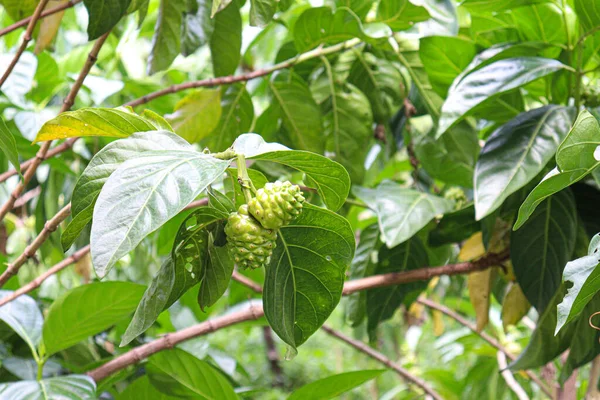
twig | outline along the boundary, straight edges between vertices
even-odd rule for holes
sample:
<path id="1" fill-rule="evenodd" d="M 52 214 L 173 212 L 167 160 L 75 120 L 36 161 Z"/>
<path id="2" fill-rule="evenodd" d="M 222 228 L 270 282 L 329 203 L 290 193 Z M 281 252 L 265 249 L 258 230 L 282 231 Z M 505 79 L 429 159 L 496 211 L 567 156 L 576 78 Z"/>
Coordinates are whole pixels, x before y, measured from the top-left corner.
<path id="1" fill-rule="evenodd" d="M 263 290 L 261 285 L 248 278 L 245 276 L 234 270 L 233 274 L 232 275 L 232 279 L 236 281 L 249 288 L 255 292 L 260 294 Z"/>
<path id="2" fill-rule="evenodd" d="M 498 350 L 504 353 L 510 360 L 515 360 L 516 356 L 511 353 L 495 339 L 484 332 L 478 332 L 475 325 L 457 313 L 442 305 L 425 298 L 421 297 L 416 301 L 421 304 L 439 311 L 454 319 L 462 325 L 466 327 L 486 341 Z M 541 390 L 551 398 L 553 398 L 551 391 L 547 387 L 536 375 L 529 371 L 525 371 L 528 376 L 539 386 Z"/>
<path id="3" fill-rule="evenodd" d="M 22 41 L 6 71 L 4 73 L 0 79 L 0 89 L 6 81 L 12 72 L 14 68 L 18 62 L 21 56 L 27 47 L 32 38 L 33 32 L 42 12 L 49 0 L 41 0 L 38 4 L 33 14 L 30 19 L 24 36 Z"/>
<path id="4" fill-rule="evenodd" d="M 11 194 L 8 200 L 4 203 L 0 209 L 0 221 L 2 221 L 6 215 L 13 207 L 15 202 L 24 190 L 34 175 L 38 167 L 44 159 L 51 145 L 51 141 L 48 141 L 43 144 L 23 176 L 22 182 L 18 184 Z M 76 81 L 73 85 L 69 93 L 64 101 L 60 111 L 61 113 L 69 110 L 74 103 L 75 98 L 81 87 L 85 78 L 95 63 L 100 50 L 107 38 L 110 32 L 100 37 L 95 43 L 89 54 L 86 62 Z"/>
<path id="5" fill-rule="evenodd" d="M 415 376 L 405 369 L 393 362 L 382 354 L 373 349 L 364 343 L 349 337 L 325 325 L 320 328 L 330 335 L 341 340 L 385 365 L 397 373 L 410 384 L 413 384 L 419 387 L 429 395 L 437 400 L 441 400 L 444 399 L 423 380 L 420 378 Z"/>
<path id="6" fill-rule="evenodd" d="M 527 394 L 524 390 L 515 379 L 511 372 L 507 367 L 506 353 L 498 350 L 497 355 L 498 366 L 502 376 L 504 379 L 507 385 L 515 394 L 519 400 L 529 400 L 529 396 Z"/>
<path id="7" fill-rule="evenodd" d="M 87 373 L 91 378 L 98 382 L 106 378 L 116 372 L 139 362 L 160 351 L 172 348 L 179 343 L 200 336 L 243 322 L 261 318 L 264 314 L 262 306 L 252 305 L 246 310 L 241 311 L 218 317 L 176 332 L 167 334 L 160 338 L 143 345 L 135 348 L 117 357 L 103 365 Z"/>
<path id="8" fill-rule="evenodd" d="M 263 337 L 265 342 L 267 359 L 269 363 L 273 376 L 273 387 L 282 387 L 284 383 L 284 379 L 283 372 L 281 367 L 278 353 L 273 336 L 271 327 L 266 324 L 263 328 Z"/>
<path id="9" fill-rule="evenodd" d="M 68 8 L 70 8 L 81 2 L 83 0 L 70 0 L 65 3 L 49 9 L 45 11 L 43 11 L 39 17 L 40 20 L 48 16 L 62 11 Z M 5 35 L 26 25 L 32 20 L 32 15 L 19 21 L 7 27 L 0 29 L 0 36 Z"/>
<path id="10" fill-rule="evenodd" d="M 464 274 L 472 272 L 486 269 L 490 267 L 499 265 L 505 260 L 509 258 L 509 253 L 506 251 L 498 254 L 490 254 L 485 257 L 473 262 L 464 262 L 436 267 L 427 267 L 409 271 L 383 274 L 355 280 L 348 281 L 344 286 L 343 294 L 348 295 L 365 289 L 389 286 L 417 281 L 428 280 L 436 276 Z"/>

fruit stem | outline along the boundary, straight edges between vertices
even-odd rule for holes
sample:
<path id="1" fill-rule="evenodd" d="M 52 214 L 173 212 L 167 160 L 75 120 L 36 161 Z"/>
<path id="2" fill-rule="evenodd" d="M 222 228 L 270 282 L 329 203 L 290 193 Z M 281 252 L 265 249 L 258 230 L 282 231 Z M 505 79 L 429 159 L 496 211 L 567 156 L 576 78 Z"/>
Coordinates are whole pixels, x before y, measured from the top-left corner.
<path id="1" fill-rule="evenodd" d="M 242 154 L 237 154 L 238 179 L 238 183 L 240 184 L 247 204 L 252 198 L 252 192 L 255 191 L 251 180 L 249 177 L 247 170 L 245 156 Z"/>

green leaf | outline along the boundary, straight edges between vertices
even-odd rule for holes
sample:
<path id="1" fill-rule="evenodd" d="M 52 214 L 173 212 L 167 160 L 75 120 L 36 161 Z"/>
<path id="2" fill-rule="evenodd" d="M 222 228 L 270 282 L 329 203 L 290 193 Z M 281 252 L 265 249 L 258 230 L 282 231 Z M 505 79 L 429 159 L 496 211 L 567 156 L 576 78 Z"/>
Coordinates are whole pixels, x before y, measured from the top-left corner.
<path id="1" fill-rule="evenodd" d="M 280 110 L 279 114 L 281 115 L 285 132 L 284 138 L 295 148 L 301 150 L 308 150 L 317 153 L 322 153 L 325 145 L 322 132 L 321 113 L 318 106 L 313 98 L 309 89 L 303 80 L 297 75 L 289 71 L 280 71 L 273 76 L 269 83 L 269 87 L 273 97 L 272 107 L 276 107 Z"/>
<path id="2" fill-rule="evenodd" d="M 233 0 L 213 0 L 212 3 L 211 14 L 211 18 L 214 18 L 215 15 L 227 7 L 232 1 Z"/>
<path id="3" fill-rule="evenodd" d="M 128 385 L 124 391 L 119 394 L 116 398 L 118 400 L 175 400 L 179 398 L 169 396 L 158 391 L 150 382 L 148 376 L 142 376 Z"/>
<path id="4" fill-rule="evenodd" d="M 83 108 L 79 110 L 60 114 L 55 118 L 45 123 L 35 138 L 34 143 L 44 141 L 68 138 L 73 137 L 87 137 L 94 136 L 123 138 L 129 136 L 134 133 L 155 130 L 164 129 L 159 120 L 148 118 L 144 115 L 140 116 L 125 108 Z"/>
<path id="5" fill-rule="evenodd" d="M 356 37 L 361 38 L 365 38 L 361 23 L 354 13 L 345 8 L 338 9 L 335 13 L 328 7 L 313 7 L 305 10 L 300 16 L 294 25 L 293 31 L 294 43 L 298 52 L 305 52 L 314 48 L 320 45 L 331 45 L 345 41 Z"/>
<path id="6" fill-rule="evenodd" d="M 37 346 L 42 336 L 43 316 L 37 304 L 34 299 L 26 295 L 23 295 L 1 307 L 0 308 L 0 320 L 5 323 L 26 342 L 33 354 L 37 354 L 36 351 Z M 13 293 L 14 292 L 0 289 L 0 299 Z"/>
<path id="7" fill-rule="evenodd" d="M 453 201 L 402 187 L 398 184 L 390 181 L 384 181 L 378 187 L 371 189 L 355 186 L 352 192 L 377 214 L 382 238 L 388 248 L 392 248 L 406 241 L 425 226 L 437 215 L 446 213 L 453 209 Z"/>
<path id="8" fill-rule="evenodd" d="M 371 0 L 336 0 L 335 2 L 336 8 L 345 7 L 349 9 L 357 15 L 361 20 L 365 19 L 369 11 L 372 9 L 373 3 Z"/>
<path id="9" fill-rule="evenodd" d="M 600 25 L 600 2 L 597 0 L 574 0 L 574 4 L 575 12 L 581 24 L 586 32 L 590 31 Z"/>
<path id="10" fill-rule="evenodd" d="M 444 97 L 456 77 L 460 75 L 469 64 L 477 52 L 475 44 L 471 41 L 459 37 L 439 36 L 429 36 L 420 39 L 419 50 L 419 55 L 431 84 L 436 92 Z"/>
<path id="11" fill-rule="evenodd" d="M 481 104 L 488 99 L 524 85 L 544 76 L 560 70 L 570 68 L 556 60 L 537 57 L 520 57 L 497 61 L 482 68 L 468 75 L 450 89 L 448 96 L 443 105 L 438 130 L 438 137 L 471 113 Z"/>
<path id="12" fill-rule="evenodd" d="M 72 213 L 73 219 L 61 236 L 63 250 L 70 248 L 81 232 L 92 218 L 95 204 L 99 194 L 107 179 L 123 162 L 134 158 L 146 151 L 159 150 L 191 150 L 192 148 L 187 142 L 176 135 L 167 131 L 152 131 L 143 133 L 137 133 L 126 139 L 112 142 L 99 151 L 92 159 L 78 180 L 73 191 L 72 200 Z"/>
<path id="13" fill-rule="evenodd" d="M 249 131 L 252 125 L 254 118 L 254 107 L 250 96 L 244 85 L 240 84 L 235 84 L 222 89 L 221 100 L 221 116 L 218 125 L 213 131 L 202 143 L 206 146 L 213 152 L 225 151 L 238 136 Z"/>
<path id="14" fill-rule="evenodd" d="M 426 8 L 414 4 L 409 0 L 381 0 L 378 5 L 377 10 L 377 22 L 381 22 L 386 24 L 394 31 L 406 30 L 412 27 L 415 23 L 424 21 L 429 19 L 430 15 Z"/>
<path id="15" fill-rule="evenodd" d="M 0 398 L 15 400 L 30 400 L 34 399 L 47 400 L 57 399 L 72 400 L 89 400 L 96 399 L 96 385 L 92 378 L 84 375 L 68 375 L 36 381 L 35 380 L 5 383 L 0 384 Z"/>
<path id="16" fill-rule="evenodd" d="M 561 45 L 566 44 L 568 38 L 564 23 L 571 19 L 572 13 L 563 14 L 562 8 L 555 4 L 538 4 L 525 7 L 520 7 L 512 10 L 511 15 L 515 25 L 526 41 L 537 41 L 541 42 Z M 568 29 L 572 32 L 576 31 L 574 22 L 569 25 Z M 553 29 L 547 27 L 552 25 Z"/>
<path id="17" fill-rule="evenodd" d="M 132 313 L 142 296 L 144 290 L 143 286 L 128 282 L 99 282 L 80 286 L 67 292 L 52 303 L 43 328 L 43 339 L 47 355 L 51 355 L 70 347 L 89 337 L 104 331 Z"/>
<path id="18" fill-rule="evenodd" d="M 208 197 L 209 201 L 208 205 L 213 208 L 217 209 L 217 210 L 227 214 L 236 211 L 235 205 L 231 199 L 226 195 L 217 190 L 213 190 L 210 186 L 208 192 Z"/>
<path id="19" fill-rule="evenodd" d="M 213 261 L 209 257 L 209 232 L 214 229 L 213 224 L 227 218 L 227 214 L 214 208 L 203 207 L 188 216 L 181 225 L 177 233 L 173 247 L 171 257 L 166 260 L 146 290 L 121 341 L 121 346 L 128 344 L 152 325 L 161 313 L 168 308 L 185 293 L 203 279 L 207 265 Z"/>
<path id="20" fill-rule="evenodd" d="M 575 108 L 550 105 L 523 113 L 492 133 L 482 150 L 476 165 L 474 181 L 475 185 L 474 196 L 477 221 L 497 210 L 510 195 L 523 187 L 539 174 L 554 155 L 558 146 L 567 135 L 575 115 Z"/>
<path id="21" fill-rule="evenodd" d="M 37 0 L 0 0 L 0 3 L 4 8 L 12 20 L 17 21 L 21 20 L 28 16 L 32 15 L 35 9 L 37 4 Z"/>
<path id="22" fill-rule="evenodd" d="M 572 284 L 562 301 L 558 306 L 557 313 L 557 322 L 555 335 L 568 323 L 581 314 L 582 310 L 600 289 L 600 268 L 597 268 L 600 262 L 600 256 L 598 253 L 600 246 L 600 234 L 596 234 L 591 240 L 589 246 L 588 255 L 569 262 L 566 265 L 563 274 L 563 282 L 572 282 Z"/>
<path id="23" fill-rule="evenodd" d="M 161 151 L 147 151 L 135 158 L 126 161 L 109 177 L 99 195 L 94 211 L 91 233 L 91 252 L 93 264 L 99 277 L 104 277 L 116 262 L 134 248 L 145 237 L 178 213 L 214 181 L 222 176 L 231 162 L 217 159 L 211 156 L 193 151 L 172 150 L 167 152 Z"/>
<path id="24" fill-rule="evenodd" d="M 0 116 L 0 148 L 5 155 L 9 161 L 15 168 L 20 175 L 21 173 L 20 166 L 16 144 L 15 138 L 9 130 L 4 121 Z"/>
<path id="25" fill-rule="evenodd" d="M 523 228 L 511 234 L 510 253 L 515 275 L 520 286 L 530 303 L 541 313 L 549 303 L 559 287 L 563 270 L 573 252 L 577 230 L 577 215 L 575 201 L 571 192 L 569 190 L 560 192 L 544 201 L 536 210 Z"/>
<path id="26" fill-rule="evenodd" d="M 181 37 L 181 53 L 186 57 L 192 54 L 198 49 L 209 42 L 214 30 L 214 25 L 213 21 L 210 17 L 210 1 L 193 1 L 192 3 L 198 8 L 194 10 L 187 9 L 189 10 L 184 14 Z"/>
<path id="27" fill-rule="evenodd" d="M 368 322 L 367 327 L 369 332 L 373 332 L 380 323 L 392 317 L 395 312 L 400 305 L 404 304 L 408 307 L 428 285 L 427 281 L 419 281 L 388 287 L 371 289 L 367 290 L 367 312 Z M 380 274 L 406 271 L 421 268 L 427 266 L 429 262 L 426 248 L 418 237 L 414 237 L 391 249 L 384 247 L 380 250 L 378 258 L 378 263 L 375 268 L 374 274 Z"/>
<path id="28" fill-rule="evenodd" d="M 488 12 L 494 12 L 516 8 L 532 4 L 543 3 L 551 0 L 465 0 L 460 4 L 469 10 L 473 12 L 479 13 Z"/>
<path id="29" fill-rule="evenodd" d="M 199 89 L 188 95 L 175 105 L 174 113 L 165 116 L 174 129 L 176 133 L 191 143 L 195 143 L 209 136 L 217 126 L 221 117 L 221 89 Z"/>
<path id="30" fill-rule="evenodd" d="M 126 13 L 130 4 L 131 0 L 84 0 L 84 4 L 88 11 L 89 18 L 87 31 L 88 33 L 88 40 L 93 40 L 110 31 Z"/>
<path id="31" fill-rule="evenodd" d="M 201 284 L 198 296 L 198 302 L 202 310 L 215 304 L 225 292 L 228 287 L 234 268 L 234 262 L 230 255 L 229 250 L 226 246 L 216 247 L 209 239 L 208 254 L 209 259 L 204 269 L 201 279 Z"/>
<path id="32" fill-rule="evenodd" d="M 296 348 L 307 340 L 325 321 L 337 305 L 341 297 L 345 270 L 352 260 L 355 248 L 354 235 L 348 222 L 342 217 L 330 211 L 313 206 L 305 203 L 303 211 L 291 224 L 280 229 L 276 246 L 271 261 L 266 270 L 263 299 L 265 314 L 269 323 L 278 336 L 291 347 L 292 352 L 296 353 Z"/>
<path id="33" fill-rule="evenodd" d="M 147 73 L 151 75 L 157 72 L 165 70 L 171 65 L 181 50 L 181 28 L 183 21 L 183 16 L 185 9 L 186 0 L 161 0 L 159 8 L 152 41 L 152 48 L 148 60 Z"/>
<path id="34" fill-rule="evenodd" d="M 482 229 L 481 224 L 475 220 L 475 210 L 472 204 L 471 205 L 444 215 L 443 217 L 433 230 L 429 232 L 428 243 L 432 246 L 440 246 L 446 244 L 461 242 L 467 239 L 475 233 Z"/>
<path id="35" fill-rule="evenodd" d="M 250 0 L 251 5 L 250 14 L 250 25 L 253 26 L 263 27 L 267 25 L 273 18 L 273 16 L 277 8 L 277 0 Z"/>
<path id="36" fill-rule="evenodd" d="M 236 4 L 227 7 L 216 15 L 214 23 L 214 30 L 210 40 L 210 47 L 212 58 L 213 72 L 215 76 L 221 76 L 232 75 L 238 67 L 241 57 L 242 33 L 242 22 L 239 9 Z M 215 1 L 213 4 L 213 14 L 216 1 Z"/>
<path id="37" fill-rule="evenodd" d="M 314 381 L 301 387 L 292 393 L 287 400 L 326 400 L 338 397 L 342 394 L 359 386 L 377 377 L 387 370 L 362 370 L 360 371 L 352 371 L 334 375 Z"/>
<path id="38" fill-rule="evenodd" d="M 170 395 L 190 398 L 200 398 L 210 400 L 233 400 L 238 398 L 228 380 L 217 370 L 209 364 L 182 350 L 176 348 L 171 350 L 162 351 L 152 356 L 147 366 L 148 376 L 155 388 L 162 392 Z"/>

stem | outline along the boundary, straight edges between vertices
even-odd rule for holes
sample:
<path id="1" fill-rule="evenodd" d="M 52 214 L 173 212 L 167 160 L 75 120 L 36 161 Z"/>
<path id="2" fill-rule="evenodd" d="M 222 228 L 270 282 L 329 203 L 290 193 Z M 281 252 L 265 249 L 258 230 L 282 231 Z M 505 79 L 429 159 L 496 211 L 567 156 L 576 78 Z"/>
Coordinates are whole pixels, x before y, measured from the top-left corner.
<path id="1" fill-rule="evenodd" d="M 353 199 L 347 198 L 345 202 L 348 204 L 360 207 L 367 208 L 369 207 L 364 203 L 360 201 Z"/>
<path id="2" fill-rule="evenodd" d="M 43 370 L 46 360 L 46 358 L 44 357 L 40 357 L 42 358 L 36 360 L 37 364 L 37 380 L 40 381 L 43 379 Z"/>
<path id="3" fill-rule="evenodd" d="M 576 50 L 577 64 L 575 75 L 575 106 L 578 113 L 581 105 L 581 84 L 583 73 L 582 71 L 583 67 L 583 42 L 581 39 L 577 44 Z"/>
<path id="4" fill-rule="evenodd" d="M 247 170 L 245 156 L 242 154 L 237 154 L 238 179 L 238 183 L 242 186 L 241 187 L 247 204 L 252 198 L 252 192 L 254 189 L 251 179 L 249 177 Z"/>
<path id="5" fill-rule="evenodd" d="M 237 155 L 234 150 L 230 148 L 222 152 L 214 153 L 210 154 L 212 157 L 223 160 L 229 160 L 235 158 Z"/>

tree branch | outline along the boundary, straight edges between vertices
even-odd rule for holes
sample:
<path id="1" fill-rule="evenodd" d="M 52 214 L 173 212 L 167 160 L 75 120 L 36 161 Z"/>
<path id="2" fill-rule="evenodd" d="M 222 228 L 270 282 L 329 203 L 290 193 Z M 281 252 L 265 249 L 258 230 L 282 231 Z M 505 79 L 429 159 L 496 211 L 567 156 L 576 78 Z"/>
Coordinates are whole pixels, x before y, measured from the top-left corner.
<path id="1" fill-rule="evenodd" d="M 6 71 L 4 73 L 0 79 L 0 89 L 6 81 L 12 72 L 26 48 L 28 44 L 32 38 L 33 31 L 42 12 L 49 0 L 41 0 L 38 4 L 33 14 L 30 19 L 24 36 L 22 41 Z"/>
<path id="2" fill-rule="evenodd" d="M 282 387 L 284 383 L 284 377 L 280 362 L 271 327 L 267 325 L 262 327 L 263 331 L 263 337 L 265 342 L 267 361 L 268 359 L 270 367 L 273 375 L 273 387 Z"/>
<path id="3" fill-rule="evenodd" d="M 4 203 L 0 209 L 0 221 L 2 221 L 6 215 L 13 207 L 15 202 L 22 193 L 34 175 L 38 167 L 44 159 L 51 145 L 52 141 L 46 141 L 41 147 L 24 174 L 22 182 L 18 184 L 11 194 L 8 200 Z M 95 63 L 100 50 L 107 38 L 110 32 L 109 32 L 98 38 L 89 54 L 86 62 L 75 83 L 74 83 L 61 108 L 60 113 L 67 111 L 74 105 L 75 98 L 81 87 L 85 78 Z M 40 5 L 45 2 L 43 0 Z"/>
<path id="4" fill-rule="evenodd" d="M 507 367 L 506 353 L 498 350 L 497 355 L 498 366 L 502 376 L 504 379 L 507 385 L 515 394 L 519 400 L 529 400 L 528 395 L 515 379 L 511 372 Z"/>
<path id="5" fill-rule="evenodd" d="M 49 9 L 45 11 L 43 11 L 39 17 L 40 20 L 48 16 L 62 11 L 72 7 L 81 2 L 83 0 L 70 0 L 65 3 Z M 0 29 L 0 36 L 5 35 L 26 25 L 34 18 L 30 16 L 19 21 L 7 27 Z"/>
<path id="6" fill-rule="evenodd" d="M 444 399 L 423 380 L 420 378 L 415 376 L 405 369 L 397 364 L 393 362 L 382 354 L 378 352 L 364 343 L 349 337 L 325 325 L 320 328 L 330 335 L 346 343 L 392 369 L 406 381 L 410 384 L 413 384 L 419 387 L 429 395 L 437 400 L 441 400 Z"/>
<path id="7" fill-rule="evenodd" d="M 240 311 L 215 318 L 176 332 L 167 334 L 160 338 L 133 349 L 115 358 L 103 365 L 87 373 L 91 378 L 98 382 L 118 371 L 143 360 L 156 353 L 163 350 L 172 348 L 179 343 L 200 336 L 243 322 L 261 318 L 264 314 L 262 306 L 252 305 L 246 310 Z"/>

